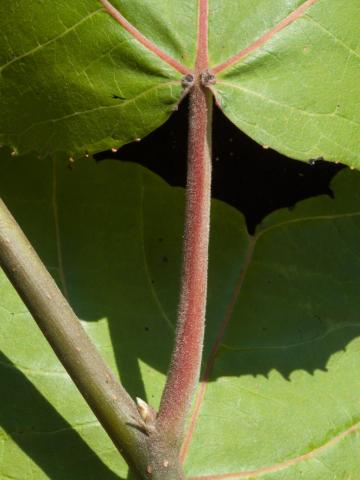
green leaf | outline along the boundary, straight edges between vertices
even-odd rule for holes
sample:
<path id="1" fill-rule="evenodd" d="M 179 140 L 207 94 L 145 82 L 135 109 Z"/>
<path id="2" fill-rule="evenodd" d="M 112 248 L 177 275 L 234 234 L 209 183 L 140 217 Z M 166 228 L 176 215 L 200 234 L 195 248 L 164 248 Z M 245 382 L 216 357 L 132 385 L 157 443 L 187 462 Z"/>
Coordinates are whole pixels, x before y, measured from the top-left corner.
<path id="1" fill-rule="evenodd" d="M 360 152 L 358 139 L 360 135 L 360 108 L 359 95 L 360 73 L 360 48 L 357 31 L 360 20 L 360 10 L 355 2 L 339 2 L 335 0 L 293 0 L 287 1 L 247 0 L 243 2 L 215 2 L 223 5 L 217 15 L 233 26 L 227 29 L 227 38 L 231 39 L 226 48 L 226 56 L 234 55 L 250 45 L 256 46 L 254 50 L 232 66 L 218 74 L 217 90 L 224 113 L 241 129 L 262 145 L 269 146 L 290 157 L 302 160 L 322 158 L 333 161 L 338 161 L 360 168 Z M 258 46 L 253 43 L 297 11 L 299 15 L 294 22 L 260 42 Z M 209 49 L 214 51 L 214 63 L 222 63 L 224 59 L 215 35 Z M 308 8 L 303 12 L 295 9 L 307 4 Z M 221 31 L 220 35 L 223 39 L 226 33 Z M 233 4 L 231 8 L 225 8 L 229 4 Z M 240 19 L 239 23 L 234 22 L 236 18 Z"/>
<path id="2" fill-rule="evenodd" d="M 231 121 L 262 145 L 273 148 L 288 156 L 302 160 L 321 158 L 360 167 L 360 154 L 358 140 L 360 133 L 360 113 L 359 90 L 360 79 L 358 30 L 360 11 L 355 1 L 341 2 L 337 0 L 208 0 L 158 0 L 112 0 L 111 4 L 105 0 L 54 1 L 50 0 L 2 0 L 0 7 L 1 28 L 0 49 L 0 142 L 11 146 L 15 152 L 39 151 L 45 153 L 60 151 L 77 156 L 119 146 L 150 133 L 167 119 L 183 95 L 181 80 L 184 74 L 194 71 L 198 50 L 198 6 L 205 12 L 203 33 L 208 31 L 208 68 L 217 74 L 217 83 L 213 88 L 218 103 Z M 106 11 L 112 4 L 129 24 L 127 29 Z"/>
<path id="3" fill-rule="evenodd" d="M 359 369 L 360 365 L 360 327 L 358 286 L 360 278 L 360 194 L 360 176 L 343 170 L 332 183 L 335 200 L 325 197 L 303 201 L 293 211 L 281 210 L 266 218 L 249 243 L 246 258 L 234 288 L 234 296 L 223 319 L 224 334 L 214 344 L 212 356 L 205 360 L 206 378 L 196 401 L 198 409 L 193 415 L 194 429 L 186 462 L 189 477 L 212 478 L 295 480 L 334 480 L 340 478 L 357 478 L 360 460 L 352 454 L 360 447 Z M 231 242 L 230 248 L 236 258 L 235 244 Z"/>
<path id="4" fill-rule="evenodd" d="M 188 478 L 232 478 L 284 480 L 331 480 L 356 477 L 360 467 L 358 458 L 360 410 L 360 332 L 358 287 L 360 279 L 360 174 L 343 170 L 333 184 L 336 201 L 324 196 L 302 202 L 293 211 L 281 210 L 269 216 L 258 229 L 254 237 L 249 237 L 241 214 L 218 200 L 213 202 L 209 296 L 203 377 L 196 403 L 193 428 L 188 429 L 185 465 Z M 99 162 L 79 161 L 71 171 L 61 161 L 37 160 L 29 156 L 15 160 L 3 152 L 0 159 L 0 192 L 81 319 L 83 325 L 132 396 L 139 396 L 158 408 L 173 341 L 180 272 L 183 190 L 171 187 L 141 166 L 110 161 Z M 127 478 L 127 468 L 51 350 L 4 274 L 0 278 L 0 399 L 0 475 L 1 479 L 31 480 L 98 479 L 111 480 Z"/>
<path id="5" fill-rule="evenodd" d="M 2 113 L 0 123 L 0 141 L 11 145 L 21 152 L 32 150 L 44 152 L 63 151 L 76 155 L 112 148 L 142 137 L 163 123 L 176 105 L 181 91 L 180 79 L 182 75 L 139 43 L 106 12 L 98 0 L 59 1 L 47 0 L 40 2 L 36 0 L 4 0 L 0 5 L 1 31 L 0 54 L 0 108 Z M 158 32 L 159 21 L 151 22 L 154 12 L 153 2 L 142 2 L 141 12 L 137 17 L 136 24 L 141 26 L 143 14 L 156 32 L 154 40 L 160 43 L 166 42 L 169 51 L 181 57 L 184 45 L 179 45 L 175 37 L 168 32 L 165 24 Z M 183 13 L 183 7 L 172 13 L 163 1 L 162 11 L 169 23 Z M 134 16 L 134 10 L 131 5 L 123 10 L 131 20 Z M 188 63 L 192 55 L 190 49 L 185 59 Z"/>

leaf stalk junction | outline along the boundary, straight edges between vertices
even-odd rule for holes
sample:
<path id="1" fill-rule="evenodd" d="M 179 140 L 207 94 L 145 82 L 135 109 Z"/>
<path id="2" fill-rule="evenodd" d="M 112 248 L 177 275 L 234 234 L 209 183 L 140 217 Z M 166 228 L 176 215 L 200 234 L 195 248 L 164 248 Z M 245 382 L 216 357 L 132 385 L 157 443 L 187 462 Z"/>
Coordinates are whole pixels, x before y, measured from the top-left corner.
<path id="1" fill-rule="evenodd" d="M 0 198 L 0 264 L 32 315 L 61 362 L 119 451 L 140 478 L 151 478 L 155 480 L 180 480 L 185 478 L 179 459 L 180 450 L 184 435 L 185 424 L 199 378 L 203 344 L 206 303 L 210 209 L 211 173 L 211 139 L 212 103 L 211 86 L 216 78 L 205 69 L 202 73 L 195 75 L 187 73 L 182 80 L 184 93 L 190 95 L 188 157 L 188 171 L 182 277 L 175 345 L 167 379 L 158 413 L 141 399 L 134 401 L 116 379 L 83 329 L 76 315 L 2 200 Z"/>

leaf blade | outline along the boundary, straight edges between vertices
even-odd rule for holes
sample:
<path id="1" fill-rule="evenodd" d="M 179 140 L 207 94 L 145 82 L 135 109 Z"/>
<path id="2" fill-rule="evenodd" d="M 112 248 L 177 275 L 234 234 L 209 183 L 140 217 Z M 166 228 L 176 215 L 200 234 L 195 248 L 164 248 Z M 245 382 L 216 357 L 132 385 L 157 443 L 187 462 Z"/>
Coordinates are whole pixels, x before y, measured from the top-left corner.
<path id="1" fill-rule="evenodd" d="M 232 122 L 261 144 L 274 149 L 292 158 L 303 160 L 322 158 L 331 161 L 338 161 L 359 168 L 359 148 L 356 140 L 360 132 L 360 113 L 357 98 L 360 76 L 358 47 L 352 37 L 359 19 L 359 11 L 351 5 L 341 7 L 335 1 L 325 3 L 320 0 L 309 8 L 295 21 L 274 35 L 235 65 L 219 74 L 216 91 L 224 112 Z M 258 19 L 257 11 L 255 7 L 250 18 L 243 20 L 245 25 L 252 18 Z M 285 13 L 286 7 L 282 5 L 276 8 Z M 259 11 L 266 8 L 259 1 Z M 294 6 L 299 6 L 302 2 L 293 2 Z"/>
<path id="2" fill-rule="evenodd" d="M 32 10 L 28 4 L 18 0 L 10 10 L 6 1 L 2 5 L 2 16 L 8 20 L 4 33 L 4 42 L 0 51 L 0 62 L 3 66 L 0 75 L 0 95 L 3 113 L 0 128 L 0 141 L 11 146 L 21 153 L 33 150 L 45 153 L 59 151 L 67 152 L 75 156 L 108 148 L 116 147 L 142 137 L 165 121 L 176 106 L 181 94 L 181 75 L 138 42 L 108 14 L 99 7 L 99 2 L 90 0 L 79 2 L 75 6 L 64 3 L 56 5 L 56 18 L 53 11 L 53 2 L 44 2 Z M 26 49 L 19 41 L 19 35 L 13 32 L 16 23 L 16 32 L 23 30 L 30 40 L 24 42 Z M 126 99 L 126 114 L 120 116 L 122 99 Z M 49 15 L 53 20 L 53 31 L 47 28 Z M 77 118 L 81 113 L 89 118 L 85 122 Z M 150 97 L 146 91 L 153 92 Z"/>
<path id="3" fill-rule="evenodd" d="M 223 320 L 227 314 L 230 320 L 216 352 L 185 463 L 187 474 L 194 478 L 242 472 L 240 478 L 315 478 L 334 479 L 345 472 L 349 475 L 358 470 L 357 456 L 349 460 L 350 450 L 358 445 L 359 431 L 340 436 L 360 419 L 358 400 L 360 385 L 357 373 L 360 357 L 358 305 L 360 196 L 359 175 L 349 171 L 340 173 L 334 183 L 336 201 L 324 196 L 302 202 L 292 211 L 281 210 L 269 216 L 257 230 L 254 253 L 249 248 L 251 241 L 242 218 L 234 208 L 215 201 L 213 206 L 209 296 L 204 366 L 219 338 Z M 29 157 L 15 160 L 3 152 L 0 164 L 0 183 L 3 196 L 60 285 L 62 268 L 69 298 L 87 331 L 133 397 L 140 396 L 157 408 L 170 355 L 177 308 L 180 271 L 183 191 L 169 186 L 141 167 L 108 161 L 97 164 L 88 160 L 80 161 L 69 171 L 60 159 L 54 163 Z M 127 469 L 58 362 L 3 274 L 0 278 L 1 302 L 0 343 L 4 358 L 0 361 L 2 403 L 0 407 L 2 458 L 1 475 L 24 479 L 86 478 L 94 472 L 105 479 L 126 478 Z M 320 461 L 328 463 L 335 473 L 326 477 Z M 244 281 L 232 307 L 241 274 Z M 317 454 L 303 461 L 298 459 L 312 451 Z M 297 460 L 281 469 L 277 464 Z M 65 456 L 60 468 L 58 458 L 61 453 Z M 270 469 L 266 475 L 259 475 L 262 468 Z M 334 438 L 339 440 L 333 445 L 326 445 Z"/>

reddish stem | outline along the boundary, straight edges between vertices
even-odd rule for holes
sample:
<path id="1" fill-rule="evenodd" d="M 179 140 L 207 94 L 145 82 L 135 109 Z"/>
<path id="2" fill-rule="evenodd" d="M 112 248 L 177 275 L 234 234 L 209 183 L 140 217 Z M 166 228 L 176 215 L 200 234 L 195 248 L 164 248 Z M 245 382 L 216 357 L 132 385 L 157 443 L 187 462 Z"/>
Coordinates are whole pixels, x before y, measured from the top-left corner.
<path id="1" fill-rule="evenodd" d="M 199 378 L 203 343 L 207 289 L 207 278 L 210 208 L 211 184 L 211 134 L 212 100 L 211 92 L 202 86 L 199 77 L 190 94 L 189 131 L 188 166 L 185 229 L 182 282 L 175 347 L 165 388 L 163 394 L 157 421 L 158 430 L 166 436 L 167 440 L 176 445 L 180 448 L 186 419 Z"/>

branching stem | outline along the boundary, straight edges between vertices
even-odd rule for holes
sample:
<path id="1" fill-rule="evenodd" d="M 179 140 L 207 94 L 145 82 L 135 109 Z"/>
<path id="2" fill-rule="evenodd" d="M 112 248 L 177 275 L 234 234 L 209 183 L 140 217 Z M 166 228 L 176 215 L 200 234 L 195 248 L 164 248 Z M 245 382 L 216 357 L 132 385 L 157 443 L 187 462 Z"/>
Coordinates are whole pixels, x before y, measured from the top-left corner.
<path id="1" fill-rule="evenodd" d="M 151 478 L 155 480 L 182 480 L 184 475 L 178 459 L 184 432 L 185 423 L 199 378 L 203 344 L 206 302 L 211 180 L 211 142 L 212 96 L 209 86 L 213 80 L 212 76 L 206 71 L 197 75 L 190 90 L 188 172 L 182 282 L 175 347 L 168 377 L 162 398 L 159 413 L 150 428 L 141 427 L 144 422 L 135 404 L 126 391 L 116 380 L 87 335 L 69 304 L 1 199 L 0 204 L 0 265 L 6 273 L 53 349 L 104 428 L 128 463 L 134 466 L 142 478 Z"/>
<path id="2" fill-rule="evenodd" d="M 125 390 L 116 379 L 85 332 L 75 314 L 16 222 L 0 198 L 0 265 L 6 273 L 53 349 L 69 374 L 122 455 L 143 475 L 148 465 L 146 435 L 136 426 L 141 420 L 135 404 Z"/>

